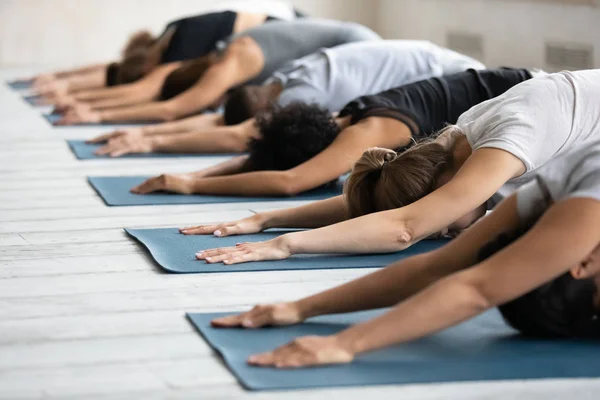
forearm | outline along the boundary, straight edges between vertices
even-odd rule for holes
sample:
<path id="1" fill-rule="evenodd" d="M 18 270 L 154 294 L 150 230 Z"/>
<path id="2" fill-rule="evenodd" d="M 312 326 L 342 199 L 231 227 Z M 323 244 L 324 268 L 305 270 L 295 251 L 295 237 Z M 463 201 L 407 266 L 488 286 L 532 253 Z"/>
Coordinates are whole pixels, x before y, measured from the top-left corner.
<path id="1" fill-rule="evenodd" d="M 71 76 L 72 77 L 67 78 L 67 83 L 68 93 L 73 93 L 78 92 L 84 90 L 94 89 L 98 88 L 105 87 L 106 81 L 106 76 L 105 71 L 100 69 L 100 70 L 91 71 L 89 72 Z"/>
<path id="2" fill-rule="evenodd" d="M 164 153 L 212 153 L 241 152 L 245 150 L 245 146 L 242 140 L 235 130 L 229 127 L 218 127 L 210 130 L 167 135 L 154 136 L 150 138 L 153 151 Z"/>
<path id="3" fill-rule="evenodd" d="M 170 110 L 165 102 L 153 102 L 149 103 L 137 105 L 116 109 L 102 110 L 98 112 L 98 117 L 101 122 L 122 122 L 133 121 L 137 122 L 146 121 L 168 121 L 173 119 L 173 114 Z"/>
<path id="4" fill-rule="evenodd" d="M 372 214 L 352 219 L 318 229 L 293 233 L 285 235 L 286 244 L 292 254 L 338 253 L 384 253 L 400 251 L 408 247 L 414 243 L 411 238 L 410 233 L 406 230 L 401 218 L 394 217 L 395 213 L 402 213 L 401 209 Z"/>
<path id="5" fill-rule="evenodd" d="M 223 176 L 239 173 L 245 171 L 247 166 L 247 162 L 248 156 L 244 155 L 245 156 L 239 156 L 200 171 L 190 174 L 195 177 L 200 178 Z"/>
<path id="6" fill-rule="evenodd" d="M 106 70 L 109 64 L 107 63 L 102 63 L 100 64 L 90 65 L 77 68 L 69 70 L 65 70 L 54 72 L 53 74 L 56 78 L 61 79 L 69 78 L 76 75 L 92 73 L 99 72 L 106 74 Z"/>
<path id="7" fill-rule="evenodd" d="M 430 253 L 426 253 L 403 260 L 383 269 L 324 292 L 305 298 L 296 302 L 303 319 L 321 315 L 351 312 L 356 311 L 389 307 L 402 301 L 415 294 L 436 281 L 454 272 L 457 268 L 449 267 L 444 264 L 436 263 Z"/>
<path id="8" fill-rule="evenodd" d="M 96 89 L 92 89 L 83 91 L 73 94 L 74 99 L 78 102 L 92 102 L 104 99 L 118 98 L 126 95 L 131 91 L 135 84 L 127 84 L 111 87 L 105 87 Z"/>
<path id="9" fill-rule="evenodd" d="M 186 118 L 182 120 L 147 126 L 142 128 L 143 136 L 151 136 L 164 135 L 187 132 L 192 130 L 213 127 L 223 125 L 223 115 L 214 113 L 214 114 L 200 115 Z"/>
<path id="10" fill-rule="evenodd" d="M 343 196 L 341 195 L 332 198 L 311 203 L 300 207 L 277 210 L 262 213 L 265 219 L 266 228 L 317 228 L 337 223 L 348 219 L 348 215 L 347 206 Z"/>
<path id="11" fill-rule="evenodd" d="M 481 299 L 477 292 L 468 285 L 458 282 L 450 277 L 444 279 L 422 291 L 418 294 L 399 304 L 392 310 L 377 318 L 350 328 L 336 335 L 342 345 L 356 354 L 374 350 L 396 344 L 407 342 L 439 331 L 461 322 L 485 311 L 489 306 Z"/>
<path id="12" fill-rule="evenodd" d="M 213 177 L 198 179 L 193 185 L 192 189 L 193 193 L 250 196 L 287 196 L 286 190 L 287 180 L 285 172 L 277 171 L 254 171 L 223 177 Z"/>

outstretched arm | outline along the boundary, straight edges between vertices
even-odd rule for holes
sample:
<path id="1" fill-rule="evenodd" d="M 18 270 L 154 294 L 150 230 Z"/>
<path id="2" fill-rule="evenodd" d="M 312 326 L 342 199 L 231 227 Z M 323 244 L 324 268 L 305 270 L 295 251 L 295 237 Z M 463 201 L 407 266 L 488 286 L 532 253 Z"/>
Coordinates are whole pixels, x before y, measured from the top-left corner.
<path id="1" fill-rule="evenodd" d="M 178 62 L 174 62 L 157 67 L 151 72 L 140 80 L 129 84 L 120 85 L 113 87 L 78 93 L 74 95 L 75 102 L 83 102 L 89 104 L 92 109 L 96 110 L 123 106 L 146 102 L 156 99 L 159 96 L 162 85 L 167 76 L 182 64 Z"/>
<path id="2" fill-rule="evenodd" d="M 189 192 L 207 194 L 220 194 L 254 196 L 265 195 L 294 195 L 320 186 L 336 179 L 351 169 L 355 162 L 367 148 L 377 146 L 395 148 L 407 143 L 410 139 L 410 134 L 406 126 L 398 121 L 387 118 L 369 118 L 363 122 L 350 127 L 341 132 L 333 143 L 322 152 L 299 166 L 286 171 L 257 171 L 220 178 L 200 179 L 190 183 Z M 135 188 L 136 193 L 147 193 L 159 190 L 169 190 L 169 188 L 160 187 L 149 181 Z"/>
<path id="3" fill-rule="evenodd" d="M 419 201 L 402 208 L 375 213 L 344 221 L 337 224 L 307 231 L 290 233 L 266 242 L 245 243 L 238 246 L 205 251 L 204 254 L 212 258 L 211 262 L 222 262 L 226 264 L 284 258 L 293 254 L 311 254 L 334 253 L 352 254 L 359 253 L 384 253 L 400 251 L 425 238 L 444 229 L 465 215 L 481 206 L 510 178 L 522 173 L 523 165 L 517 158 L 501 150 L 483 149 L 474 153 L 451 181 Z"/>
<path id="4" fill-rule="evenodd" d="M 348 212 L 344 197 L 341 195 L 331 198 L 315 202 L 299 207 L 258 213 L 252 216 L 241 220 L 225 223 L 209 225 L 202 225 L 180 229 L 180 232 L 187 235 L 192 235 L 213 234 L 220 237 L 235 235 L 255 233 L 271 228 L 316 228 L 343 221 L 348 218 Z"/>
<path id="5" fill-rule="evenodd" d="M 101 135 L 88 141 L 88 143 L 103 143 L 113 139 L 125 136 L 129 136 L 133 140 L 140 140 L 147 137 L 176 134 L 198 130 L 212 128 L 225 125 L 222 114 L 210 113 L 186 118 L 182 120 L 159 124 L 137 127 L 124 130 L 119 130 Z"/>
<path id="6" fill-rule="evenodd" d="M 411 296 L 436 281 L 454 272 L 475 264 L 478 251 L 492 238 L 514 231 L 519 224 L 516 209 L 516 200 L 513 196 L 501 204 L 494 213 L 484 218 L 447 245 L 432 252 L 411 257 L 380 270 L 334 288 L 294 302 L 258 307 L 249 312 L 214 320 L 214 325 L 224 327 L 242 326 L 256 328 L 267 325 L 281 325 L 284 321 L 278 320 L 275 311 L 285 308 L 302 320 L 315 316 L 389 307 Z"/>
<path id="7" fill-rule="evenodd" d="M 217 103 L 226 93 L 229 89 L 245 82 L 257 74 L 260 70 L 256 70 L 254 64 L 247 65 L 244 58 L 239 56 L 242 50 L 232 44 L 220 61 L 209 67 L 196 84 L 181 94 L 167 101 L 154 102 L 117 109 L 101 110 L 92 118 L 96 121 L 81 121 L 85 122 L 112 122 L 135 121 L 170 121 L 188 116 L 195 113 L 200 112 Z"/>
<path id="8" fill-rule="evenodd" d="M 223 126 L 203 129 L 190 132 L 181 132 L 177 134 L 153 135 L 144 135 L 134 131 L 118 135 L 108 140 L 106 145 L 97 150 L 96 154 L 100 155 L 109 154 L 112 158 L 132 153 L 148 153 L 152 152 L 167 153 L 241 153 L 247 150 L 253 127 L 252 120 L 250 122 L 233 126 Z"/>
<path id="9" fill-rule="evenodd" d="M 577 265 L 595 250 L 600 240 L 600 228 L 596 222 L 600 219 L 600 203 L 596 199 L 569 199 L 553 206 L 527 234 L 517 241 L 476 266 L 449 276 L 426 288 L 380 317 L 355 326 L 330 337 L 312 337 L 301 338 L 272 352 L 251 357 L 249 361 L 254 364 L 263 366 L 294 367 L 351 361 L 357 354 L 416 339 L 441 330 L 473 317 L 492 307 L 504 303 L 524 294 L 568 271 L 573 265 Z"/>

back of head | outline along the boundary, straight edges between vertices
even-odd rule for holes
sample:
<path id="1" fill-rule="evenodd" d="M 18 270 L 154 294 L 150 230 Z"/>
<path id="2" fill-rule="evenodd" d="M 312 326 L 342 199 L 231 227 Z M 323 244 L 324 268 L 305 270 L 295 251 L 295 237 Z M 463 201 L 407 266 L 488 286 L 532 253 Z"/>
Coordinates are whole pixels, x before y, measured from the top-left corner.
<path id="1" fill-rule="evenodd" d="M 168 75 L 163 84 L 160 95 L 160 100 L 168 100 L 182 93 L 192 87 L 202 76 L 212 64 L 212 57 L 209 55 L 185 62 L 177 69 L 173 71 Z"/>
<path id="2" fill-rule="evenodd" d="M 340 132 L 339 127 L 329 111 L 317 105 L 311 105 L 300 103 L 293 103 L 283 107 L 273 106 L 269 112 L 256 116 L 261 138 L 251 140 L 250 147 L 250 164 L 254 170 L 285 170 L 290 169 L 310 159 L 318 154 L 331 144 Z"/>
<path id="3" fill-rule="evenodd" d="M 436 185 L 439 175 L 452 165 L 452 152 L 432 140 L 427 140 L 399 154 L 391 150 L 379 148 L 368 149 L 356 163 L 345 185 L 345 193 L 350 215 L 352 218 L 372 213 L 406 206 L 420 199 L 435 190 Z"/>
<path id="4" fill-rule="evenodd" d="M 521 296 L 498 307 L 506 322 L 524 335 L 536 337 L 576 337 L 587 338 L 600 337 L 600 321 L 597 316 L 598 312 L 594 306 L 594 297 L 596 290 L 593 278 L 577 280 L 568 272 L 551 281 Z M 478 256 L 478 262 L 483 261 L 497 252 L 508 246 L 524 234 L 523 230 L 502 235 L 482 249 Z"/>
<path id="5" fill-rule="evenodd" d="M 147 31 L 143 31 L 132 35 L 122 53 L 122 61 L 119 66 L 116 76 L 116 83 L 119 84 L 131 83 L 143 77 L 147 72 L 147 65 L 148 57 L 156 40 L 152 34 Z"/>
<path id="6" fill-rule="evenodd" d="M 155 44 L 157 39 L 148 31 L 140 31 L 133 34 L 129 39 L 126 45 L 122 51 L 122 57 L 127 58 L 131 54 L 140 50 L 147 50 Z"/>
<path id="7" fill-rule="evenodd" d="M 226 125 L 236 125 L 256 116 L 257 115 L 268 110 L 271 104 L 268 94 L 261 86 L 244 86 L 231 91 L 228 96 L 224 109 L 224 120 Z"/>

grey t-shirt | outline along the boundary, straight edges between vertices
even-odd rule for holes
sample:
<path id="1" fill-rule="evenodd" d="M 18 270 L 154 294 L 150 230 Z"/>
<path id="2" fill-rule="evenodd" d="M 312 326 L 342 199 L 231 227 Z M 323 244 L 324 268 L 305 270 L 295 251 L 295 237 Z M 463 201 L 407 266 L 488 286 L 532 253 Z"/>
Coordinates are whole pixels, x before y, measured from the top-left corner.
<path id="1" fill-rule="evenodd" d="M 329 48 L 348 43 L 371 40 L 380 40 L 380 36 L 369 28 L 356 23 L 322 19 L 309 18 L 290 21 L 273 21 L 230 36 L 226 41 L 220 43 L 217 48 L 223 50 L 230 43 L 239 37 L 250 37 L 255 40 L 263 52 L 265 63 L 263 70 L 259 75 L 251 80 L 247 84 L 261 84 L 287 62 L 310 55 L 322 48 Z"/>
<path id="2" fill-rule="evenodd" d="M 273 78 L 279 80 L 284 88 L 278 99 L 278 104 L 284 106 L 295 101 L 318 104 L 333 112 L 338 111 L 351 101 L 362 96 L 375 94 L 410 83 L 434 77 L 461 72 L 470 68 L 477 69 L 485 68 L 483 64 L 471 58 L 426 41 L 400 40 L 382 40 L 351 43 L 327 49 L 322 49 L 308 56 L 290 62 L 274 73 Z"/>

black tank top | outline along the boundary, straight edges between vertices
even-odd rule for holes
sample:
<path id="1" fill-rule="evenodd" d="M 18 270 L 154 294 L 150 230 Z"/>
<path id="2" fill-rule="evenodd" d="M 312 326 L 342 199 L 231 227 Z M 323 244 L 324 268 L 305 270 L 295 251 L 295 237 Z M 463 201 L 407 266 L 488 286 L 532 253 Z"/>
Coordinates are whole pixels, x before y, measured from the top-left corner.
<path id="1" fill-rule="evenodd" d="M 175 30 L 167 48 L 162 56 L 162 63 L 181 61 L 197 58 L 206 55 L 215 49 L 216 43 L 223 40 L 233 34 L 237 13 L 232 11 L 225 11 L 221 12 L 211 13 L 181 19 L 168 24 L 163 35 L 173 26 Z"/>
<path id="2" fill-rule="evenodd" d="M 351 115 L 352 124 L 369 117 L 387 117 L 396 119 L 406 124 L 411 130 L 414 139 L 419 139 L 427 137 L 443 128 L 448 123 L 453 124 L 457 122 L 459 116 L 473 106 L 502 94 L 512 87 L 533 77 L 527 69 L 517 69 L 503 68 L 492 70 L 469 70 L 451 75 L 424 80 L 389 90 L 376 95 L 364 96 L 357 99 L 346 105 L 340 113 L 340 117 Z"/>

